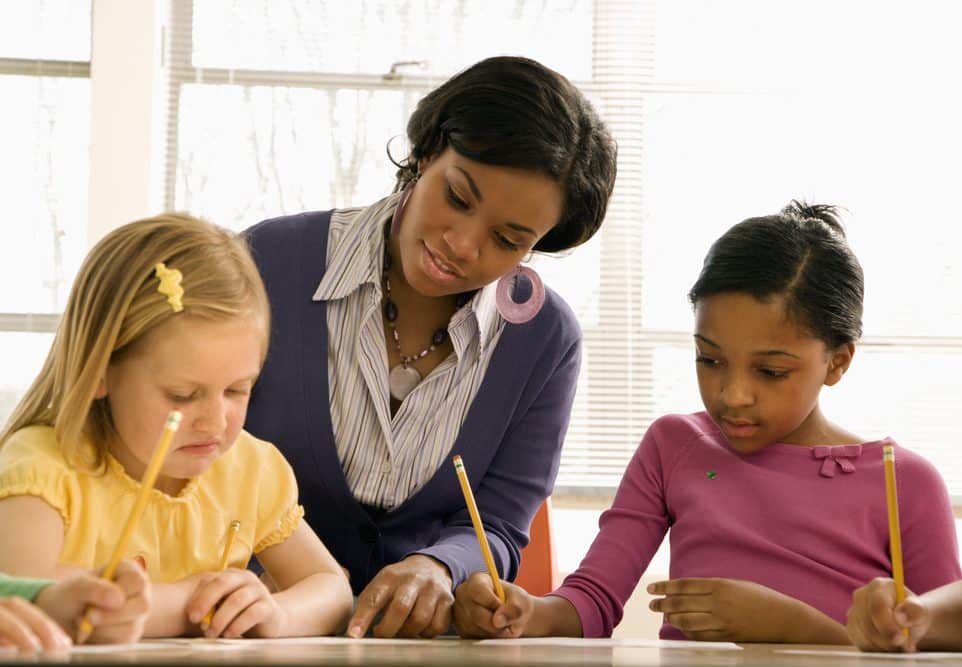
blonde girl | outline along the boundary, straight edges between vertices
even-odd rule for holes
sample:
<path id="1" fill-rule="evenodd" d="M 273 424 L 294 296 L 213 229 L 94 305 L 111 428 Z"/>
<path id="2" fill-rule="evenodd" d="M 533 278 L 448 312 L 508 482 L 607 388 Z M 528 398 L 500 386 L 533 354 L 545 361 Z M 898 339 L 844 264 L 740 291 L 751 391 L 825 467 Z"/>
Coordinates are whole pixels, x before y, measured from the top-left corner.
<path id="1" fill-rule="evenodd" d="M 340 630 L 353 602 L 345 575 L 303 517 L 292 469 L 273 446 L 242 431 L 249 396 L 266 354 L 270 317 L 265 291 L 246 246 L 238 236 L 203 221 L 180 215 L 164 215 L 120 226 L 96 245 L 81 267 L 45 366 L 0 434 L 0 528 L 6 538 L 0 546 L 0 571 L 22 576 L 57 577 L 76 568 L 94 568 L 108 561 L 168 412 L 176 408 L 184 415 L 126 556 L 142 560 L 153 583 L 145 636 L 173 636 L 203 632 L 212 637 L 322 635 Z M 245 567 L 253 553 L 277 585 L 273 594 Z M 232 522 L 241 523 L 227 553 L 228 570 L 218 572 Z M 203 618 L 216 609 L 209 624 Z"/>

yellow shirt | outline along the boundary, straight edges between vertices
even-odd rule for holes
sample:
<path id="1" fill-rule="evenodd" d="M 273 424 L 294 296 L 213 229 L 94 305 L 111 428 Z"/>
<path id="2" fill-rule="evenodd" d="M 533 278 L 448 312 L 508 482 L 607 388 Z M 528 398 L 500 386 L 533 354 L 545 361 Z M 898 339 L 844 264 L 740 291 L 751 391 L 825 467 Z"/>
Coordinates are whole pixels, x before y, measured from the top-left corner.
<path id="1" fill-rule="evenodd" d="M 251 556 L 288 538 L 304 515 L 299 503 L 296 481 L 290 465 L 273 445 L 242 431 L 235 444 L 200 476 L 192 479 L 175 498 L 153 489 L 124 557 L 144 556 L 152 582 L 172 582 L 201 571 L 217 571 L 231 520 L 242 523 L 233 543 L 229 559 L 229 567 L 245 568 Z M 140 488 L 113 457 L 108 457 L 106 473 L 96 476 L 74 470 L 66 463 L 51 426 L 31 426 L 15 432 L 0 449 L 0 499 L 20 495 L 38 496 L 61 513 L 66 528 L 59 563 L 90 569 L 101 567 L 109 561 Z"/>

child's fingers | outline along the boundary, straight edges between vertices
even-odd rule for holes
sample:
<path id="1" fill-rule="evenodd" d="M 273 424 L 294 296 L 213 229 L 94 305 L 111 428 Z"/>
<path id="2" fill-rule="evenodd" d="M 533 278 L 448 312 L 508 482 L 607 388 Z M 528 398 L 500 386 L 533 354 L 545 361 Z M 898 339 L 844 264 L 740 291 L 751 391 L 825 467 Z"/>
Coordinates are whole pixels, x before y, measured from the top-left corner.
<path id="1" fill-rule="evenodd" d="M 896 621 L 902 626 L 908 629 L 908 636 L 903 647 L 905 651 L 914 652 L 917 648 L 918 643 L 927 632 L 931 621 L 928 611 L 923 602 L 917 596 L 911 596 L 895 608 L 894 613 Z"/>
<path id="2" fill-rule="evenodd" d="M 226 638 L 239 638 L 256 626 L 269 619 L 274 612 L 274 608 L 272 604 L 258 595 L 252 602 L 242 609 L 236 609 L 236 613 L 220 635 Z M 243 591 L 237 591 L 228 601 L 240 596 Z M 219 623 L 217 617 L 220 613 L 220 609 L 215 615 L 215 621 L 211 624 Z M 248 599 L 244 595 L 242 599 Z"/>
<path id="3" fill-rule="evenodd" d="M 894 618 L 895 594 L 894 583 L 891 579 L 877 578 L 854 592 L 852 605 L 848 612 L 847 627 L 852 642 L 862 650 L 892 650 L 900 640 L 900 627 Z"/>
<path id="4" fill-rule="evenodd" d="M 464 586 L 464 592 L 468 601 L 492 611 L 492 612 L 502 605 L 502 602 L 495 592 L 493 582 L 490 576 L 487 572 L 474 572 L 462 586 Z"/>
<path id="5" fill-rule="evenodd" d="M 689 595 L 676 594 L 661 598 L 651 600 L 649 604 L 650 611 L 666 614 L 701 612 L 706 613 L 713 611 L 713 601 L 711 595 Z"/>
<path id="6" fill-rule="evenodd" d="M 148 577 L 146 571 L 136 562 L 132 560 L 125 560 L 120 563 L 117 570 L 114 581 L 128 597 L 139 595 L 148 587 Z"/>
<path id="7" fill-rule="evenodd" d="M 463 638 L 486 638 L 499 636 L 500 630 L 492 625 L 492 614 L 491 610 L 476 604 L 464 596 L 456 596 L 454 608 L 454 623 L 459 635 Z"/>
<path id="8" fill-rule="evenodd" d="M 128 598 L 120 609 L 111 609 L 92 607 L 88 610 L 88 618 L 96 627 L 128 624 L 148 614 L 150 608 L 149 599 L 144 591 L 141 594 Z"/>
<path id="9" fill-rule="evenodd" d="M 244 586 L 233 591 L 221 601 L 213 616 L 209 627 L 203 630 L 208 637 L 224 636 L 239 636 L 253 625 L 245 627 L 239 632 L 234 632 L 229 635 L 224 634 L 242 615 L 245 611 L 267 595 L 266 590 L 252 586 Z"/>
<path id="10" fill-rule="evenodd" d="M 461 637 L 507 637 L 522 632 L 531 606 L 529 594 L 521 588 L 505 582 L 503 584 L 507 599 L 502 603 L 495 593 L 492 580 L 486 572 L 476 572 L 458 587 L 456 594 L 455 617 L 456 627 Z"/>
<path id="11" fill-rule="evenodd" d="M 894 592 L 890 595 L 888 589 L 881 589 L 871 596 L 868 601 L 869 611 L 868 615 L 871 623 L 871 631 L 884 637 L 901 637 L 901 627 L 896 621 L 893 608 L 895 604 Z"/>
<path id="12" fill-rule="evenodd" d="M 492 615 L 492 625 L 497 628 L 502 629 L 515 624 L 523 618 L 525 614 L 525 610 L 516 598 L 508 597 L 506 602 L 497 608 Z"/>
<path id="13" fill-rule="evenodd" d="M 122 608 L 126 600 L 126 596 L 122 588 L 115 583 L 92 575 L 86 575 L 63 583 L 69 587 L 71 596 L 87 605 L 111 610 Z"/>
<path id="14" fill-rule="evenodd" d="M 133 643 L 139 641 L 143 633 L 143 624 L 138 621 L 119 624 L 105 625 L 95 626 L 95 630 L 87 642 L 93 644 L 118 644 Z"/>
<path id="15" fill-rule="evenodd" d="M 684 612 L 665 615 L 667 622 L 687 635 L 691 636 L 690 633 L 697 633 L 701 632 L 722 630 L 723 626 L 715 615 L 702 612 Z"/>
<path id="16" fill-rule="evenodd" d="M 896 622 L 905 627 L 915 627 L 924 623 L 927 619 L 927 609 L 918 597 L 911 596 L 895 607 L 894 614 Z"/>
<path id="17" fill-rule="evenodd" d="M 192 623 L 199 624 L 207 613 L 235 591 L 248 585 L 256 585 L 262 588 L 264 587 L 250 571 L 226 570 L 224 572 L 213 574 L 210 578 L 198 585 L 194 593 L 188 601 L 186 607 L 188 618 Z"/>
<path id="18" fill-rule="evenodd" d="M 22 651 L 33 652 L 42 650 L 46 652 L 61 652 L 71 645 L 71 641 L 60 627 L 37 607 L 20 598 L 6 598 L 0 605 L 0 636 Z"/>
<path id="19" fill-rule="evenodd" d="M 506 593 L 506 600 L 500 607 L 498 611 L 504 616 L 508 623 L 512 623 L 522 618 L 531 610 L 533 603 L 533 597 L 523 588 L 519 586 L 505 582 L 503 585 Z"/>
<path id="20" fill-rule="evenodd" d="M 877 651 L 887 650 L 890 648 L 885 641 L 884 635 L 879 633 L 872 621 L 870 614 L 866 613 L 850 613 L 848 621 L 848 629 L 852 643 L 862 650 Z"/>
<path id="21" fill-rule="evenodd" d="M 713 593 L 718 586 L 718 579 L 708 578 L 680 578 L 677 579 L 655 582 L 647 586 L 647 593 L 655 595 L 707 595 Z"/>
<path id="22" fill-rule="evenodd" d="M 33 632 L 27 623 L 14 613 L 5 607 L 0 607 L 0 638 L 21 651 L 28 652 L 39 652 L 42 648 L 40 640 Z"/>
<path id="23" fill-rule="evenodd" d="M 495 625 L 494 620 L 494 615 L 488 608 L 477 605 L 473 605 L 469 607 L 469 617 L 470 621 L 483 636 L 493 637 L 500 636 L 500 633 L 505 629 L 505 625 Z"/>

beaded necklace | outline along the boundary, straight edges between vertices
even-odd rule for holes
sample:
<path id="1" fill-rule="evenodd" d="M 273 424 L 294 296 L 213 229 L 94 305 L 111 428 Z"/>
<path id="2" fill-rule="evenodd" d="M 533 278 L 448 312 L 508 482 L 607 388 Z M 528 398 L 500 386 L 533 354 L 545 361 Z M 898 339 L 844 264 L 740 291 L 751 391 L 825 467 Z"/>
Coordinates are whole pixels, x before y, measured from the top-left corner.
<path id="1" fill-rule="evenodd" d="M 383 314 L 390 328 L 393 341 L 401 361 L 389 371 L 389 387 L 391 396 L 401 402 L 423 380 L 422 376 L 411 364 L 427 356 L 448 339 L 447 327 L 438 328 L 433 334 L 428 346 L 411 355 L 404 354 L 401 347 L 399 334 L 396 326 L 399 313 L 398 307 L 391 297 L 391 286 L 389 276 L 389 271 L 393 264 L 389 248 L 389 238 L 385 237 L 384 256 L 382 268 L 383 296 Z M 460 308 L 469 301 L 473 293 L 463 293 L 456 296 L 456 306 Z"/>

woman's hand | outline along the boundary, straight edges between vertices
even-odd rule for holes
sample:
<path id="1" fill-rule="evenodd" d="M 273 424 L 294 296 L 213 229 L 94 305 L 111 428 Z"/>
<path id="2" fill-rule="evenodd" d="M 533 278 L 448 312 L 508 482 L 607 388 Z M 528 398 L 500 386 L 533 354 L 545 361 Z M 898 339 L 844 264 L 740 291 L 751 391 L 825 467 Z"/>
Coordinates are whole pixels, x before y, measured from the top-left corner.
<path id="1" fill-rule="evenodd" d="M 868 584 L 856 590 L 853 595 L 853 606 L 848 610 L 847 627 L 852 642 L 862 650 L 879 651 L 903 650 L 907 652 L 915 652 L 920 639 L 928 632 L 932 619 L 929 608 L 923 600 L 907 591 L 908 595 L 902 603 L 895 605 L 895 586 L 892 579 L 876 578 Z"/>
<path id="2" fill-rule="evenodd" d="M 706 641 L 779 642 L 808 643 L 849 643 L 844 628 L 824 614 L 800 601 L 756 583 L 740 580 L 720 578 L 682 578 L 650 584 L 647 589 L 650 594 L 665 596 L 650 602 L 650 609 L 664 614 L 668 623 L 682 631 L 690 639 Z"/>
<path id="3" fill-rule="evenodd" d="M 36 606 L 19 597 L 0 598 L 0 647 L 12 647 L 22 652 L 64 653 L 72 643 L 70 639 L 57 623 Z"/>
<path id="4" fill-rule="evenodd" d="M 188 600 L 186 608 L 188 619 L 192 624 L 199 625 L 210 610 L 215 609 L 210 625 L 201 629 L 205 636 L 236 638 L 243 636 L 266 637 L 278 637 L 284 633 L 287 623 L 287 615 L 266 587 L 254 573 L 248 570 L 231 568 L 219 573 L 202 575 L 194 592 Z"/>
<path id="5" fill-rule="evenodd" d="M 451 575 L 444 564 L 428 556 L 416 554 L 384 568 L 376 575 L 359 596 L 357 607 L 348 624 L 348 635 L 357 638 L 364 636 L 378 614 L 384 614 L 372 630 L 376 637 L 419 637 L 432 638 L 446 631 L 450 625 L 453 600 Z"/>
<path id="6" fill-rule="evenodd" d="M 80 620 L 86 612 L 94 630 L 87 642 L 94 643 L 130 643 L 138 641 L 143 634 L 150 607 L 151 598 L 150 583 L 142 566 L 131 560 L 124 560 L 119 564 L 113 581 L 108 581 L 89 573 L 76 575 L 46 587 L 37 595 L 36 604 L 61 625 L 68 633 L 75 634 Z"/>
<path id="7" fill-rule="evenodd" d="M 515 638 L 523 635 L 534 612 L 534 598 L 521 587 L 502 581 L 506 600 L 502 603 L 495 593 L 490 575 L 485 572 L 476 572 L 457 588 L 454 606 L 454 624 L 460 636 L 464 638 Z"/>

